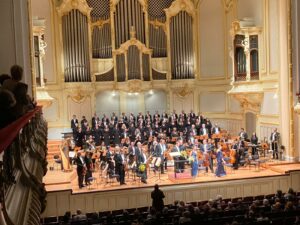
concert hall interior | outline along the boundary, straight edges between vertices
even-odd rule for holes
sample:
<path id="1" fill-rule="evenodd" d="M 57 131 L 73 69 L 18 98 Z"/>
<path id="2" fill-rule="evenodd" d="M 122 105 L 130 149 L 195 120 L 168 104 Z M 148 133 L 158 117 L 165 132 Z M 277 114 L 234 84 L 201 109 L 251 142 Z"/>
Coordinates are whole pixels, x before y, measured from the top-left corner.
<path id="1" fill-rule="evenodd" d="M 0 0 L 0 7 L 0 207 L 0 225 L 106 224 L 196 224 L 198 220 L 208 224 L 268 224 L 300 224 L 300 12 L 300 2 L 296 0 Z M 276 212 L 276 204 L 283 209 Z M 158 204 L 156 198 L 164 198 Z"/>

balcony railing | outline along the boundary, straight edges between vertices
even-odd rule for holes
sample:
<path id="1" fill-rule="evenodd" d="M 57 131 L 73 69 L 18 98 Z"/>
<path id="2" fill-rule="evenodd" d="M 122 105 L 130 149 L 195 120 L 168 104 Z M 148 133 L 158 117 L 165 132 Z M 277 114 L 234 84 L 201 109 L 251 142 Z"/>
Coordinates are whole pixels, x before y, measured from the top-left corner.
<path id="1" fill-rule="evenodd" d="M 1 209 L 0 214 L 0 224 L 24 225 L 27 224 L 39 225 L 39 217 L 45 207 L 46 192 L 42 180 L 47 171 L 47 164 L 46 160 L 47 148 L 47 124 L 43 118 L 41 107 L 36 107 L 34 110 L 29 112 L 0 131 L 0 205 Z"/>

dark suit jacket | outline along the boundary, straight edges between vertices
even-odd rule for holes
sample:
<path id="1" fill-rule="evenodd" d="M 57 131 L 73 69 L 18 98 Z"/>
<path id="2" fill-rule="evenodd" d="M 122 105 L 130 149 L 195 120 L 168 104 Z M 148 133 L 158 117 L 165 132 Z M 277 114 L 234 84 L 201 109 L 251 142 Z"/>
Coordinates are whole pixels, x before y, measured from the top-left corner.
<path id="1" fill-rule="evenodd" d="M 71 127 L 73 130 L 76 129 L 76 122 L 78 125 L 78 119 L 75 119 L 75 122 L 74 119 L 72 119 L 71 122 Z"/>

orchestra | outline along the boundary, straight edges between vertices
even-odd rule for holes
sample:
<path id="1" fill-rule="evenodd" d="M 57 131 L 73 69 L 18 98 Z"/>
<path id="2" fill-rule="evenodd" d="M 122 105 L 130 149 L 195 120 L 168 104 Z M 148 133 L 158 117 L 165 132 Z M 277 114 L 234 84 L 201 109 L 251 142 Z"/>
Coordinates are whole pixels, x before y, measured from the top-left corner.
<path id="1" fill-rule="evenodd" d="M 230 163 L 234 169 L 238 169 L 242 166 L 244 166 L 253 158 L 257 159 L 259 150 L 263 151 L 264 143 L 260 144 L 255 132 L 251 135 L 250 141 L 244 127 L 236 136 L 232 136 L 217 124 L 212 125 L 209 119 L 205 118 L 202 114 L 197 115 L 192 111 L 186 114 L 183 110 L 179 115 L 174 110 L 169 116 L 166 112 L 161 115 L 157 112 L 152 116 L 148 111 L 144 116 L 141 112 L 136 116 L 131 112 L 128 117 L 124 112 L 118 117 L 114 112 L 109 118 L 105 113 L 101 119 L 95 114 L 92 119 L 91 129 L 87 120 L 83 115 L 80 126 L 75 114 L 71 120 L 71 125 L 73 137 L 70 139 L 75 141 L 75 146 L 66 147 L 66 143 L 71 143 L 71 141 L 64 142 L 63 148 L 63 152 L 67 152 L 68 149 L 73 150 L 77 149 L 75 161 L 77 165 L 78 184 L 81 189 L 84 186 L 83 181 L 89 186 L 89 178 L 92 177 L 92 172 L 99 169 L 104 178 L 116 177 L 120 185 L 126 185 L 125 179 L 130 179 L 125 174 L 132 174 L 136 177 L 139 177 L 142 183 L 147 183 L 147 176 L 152 170 L 154 174 L 164 174 L 167 170 L 169 165 L 174 166 L 174 173 L 184 173 L 189 168 L 193 178 L 197 175 L 200 164 L 206 168 L 206 173 L 209 172 L 218 176 L 222 176 L 226 174 L 223 170 L 223 164 Z M 273 158 L 278 157 L 279 132 L 275 128 L 270 136 L 270 140 L 273 152 Z"/>

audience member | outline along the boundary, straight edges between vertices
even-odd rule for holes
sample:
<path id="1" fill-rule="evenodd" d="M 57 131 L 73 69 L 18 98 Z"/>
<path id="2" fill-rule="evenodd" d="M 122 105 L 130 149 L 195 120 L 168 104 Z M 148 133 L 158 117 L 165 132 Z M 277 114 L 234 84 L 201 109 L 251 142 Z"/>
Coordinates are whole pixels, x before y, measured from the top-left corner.
<path id="1" fill-rule="evenodd" d="M 164 202 L 163 200 L 165 197 L 164 193 L 159 188 L 158 184 L 157 183 L 154 187 L 154 189 L 151 194 L 152 202 L 152 206 L 156 211 L 160 211 L 162 210 L 164 206 Z"/>
<path id="2" fill-rule="evenodd" d="M 79 208 L 76 212 L 76 214 L 73 218 L 72 220 L 75 221 L 80 221 L 88 219 L 86 218 L 88 217 L 84 214 L 82 214 L 82 212 Z"/>

